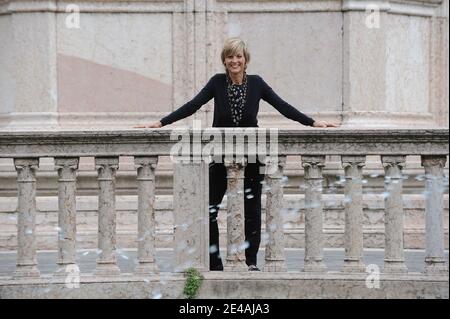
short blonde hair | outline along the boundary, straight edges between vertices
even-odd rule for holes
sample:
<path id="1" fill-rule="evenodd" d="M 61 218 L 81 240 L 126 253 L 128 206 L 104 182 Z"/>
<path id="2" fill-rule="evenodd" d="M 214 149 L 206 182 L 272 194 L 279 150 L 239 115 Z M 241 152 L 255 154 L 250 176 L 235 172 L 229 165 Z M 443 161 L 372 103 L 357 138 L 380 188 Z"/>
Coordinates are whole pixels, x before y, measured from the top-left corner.
<path id="1" fill-rule="evenodd" d="M 250 61 L 250 54 L 247 46 L 245 42 L 241 39 L 237 37 L 232 37 L 234 38 L 228 38 L 225 42 L 222 50 L 221 57 L 223 65 L 225 62 L 225 58 L 230 55 L 234 55 L 241 51 L 243 52 L 247 65 Z"/>

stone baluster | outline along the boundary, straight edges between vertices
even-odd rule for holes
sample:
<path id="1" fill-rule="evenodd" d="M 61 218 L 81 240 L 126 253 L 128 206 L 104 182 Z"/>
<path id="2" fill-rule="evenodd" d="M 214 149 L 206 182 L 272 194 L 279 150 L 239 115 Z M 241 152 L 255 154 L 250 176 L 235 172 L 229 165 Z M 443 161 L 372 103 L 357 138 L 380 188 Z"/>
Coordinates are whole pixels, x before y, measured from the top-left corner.
<path id="1" fill-rule="evenodd" d="M 270 190 L 266 196 L 266 231 L 268 234 L 268 242 L 265 251 L 265 262 L 264 271 L 281 272 L 286 270 L 284 250 L 284 234 L 282 210 L 283 202 L 283 187 L 282 182 L 283 172 L 286 162 L 286 156 L 275 157 L 269 158 L 266 164 L 267 173 L 266 178 L 267 186 Z"/>
<path id="2" fill-rule="evenodd" d="M 118 169 L 119 159 L 118 157 L 96 157 L 95 160 L 96 167 L 98 171 L 99 193 L 98 206 L 98 240 L 99 256 L 97 260 L 97 267 L 95 271 L 95 275 L 106 275 L 104 276 L 120 274 L 120 270 L 117 265 L 116 256 L 116 220 L 115 197 L 115 182 L 116 170 Z"/>
<path id="3" fill-rule="evenodd" d="M 302 156 L 302 165 L 304 169 L 305 182 L 306 186 L 305 195 L 305 263 L 304 270 L 307 272 L 325 272 L 327 269 L 323 261 L 323 218 L 322 195 L 322 184 L 323 178 L 322 173 L 322 169 L 325 165 L 325 156 Z"/>
<path id="4" fill-rule="evenodd" d="M 347 272 L 365 272 L 365 266 L 363 262 L 363 205 L 362 168 L 364 167 L 366 158 L 365 156 L 342 156 L 341 160 L 345 173 L 346 182 L 345 187 L 345 197 L 344 201 L 345 209 L 345 254 L 344 265 L 342 271 Z"/>
<path id="5" fill-rule="evenodd" d="M 18 253 L 17 266 L 14 275 L 16 277 L 39 277 L 40 273 L 37 267 L 36 250 L 35 222 L 36 216 L 36 170 L 39 165 L 39 158 L 17 158 L 13 160 L 18 176 L 17 180 L 18 186 Z"/>
<path id="6" fill-rule="evenodd" d="M 384 272 L 389 273 L 400 273 L 407 272 L 407 268 L 404 259 L 404 247 L 403 242 L 404 228 L 404 216 L 402 194 L 402 170 L 405 165 L 406 156 L 383 156 L 381 157 L 385 173 L 385 249 Z"/>
<path id="7" fill-rule="evenodd" d="M 244 199 L 244 179 L 245 167 L 247 163 L 246 159 L 244 157 L 241 161 L 225 158 L 224 164 L 225 164 L 227 172 L 227 251 L 226 264 L 224 268 L 225 271 L 246 271 L 247 267 L 245 261 L 245 232 Z"/>
<path id="8" fill-rule="evenodd" d="M 209 206 L 208 202 L 209 198 L 208 164 L 202 161 L 194 161 L 189 157 L 181 157 L 176 157 L 176 162 L 174 165 L 174 214 L 175 268 L 175 272 L 181 272 L 186 271 L 189 267 L 193 267 L 200 271 L 209 271 Z"/>
<path id="9" fill-rule="evenodd" d="M 158 157 L 156 156 L 147 157 L 139 156 L 134 159 L 137 170 L 138 194 L 138 264 L 135 271 L 136 275 L 147 275 L 158 272 L 158 268 L 155 261 L 155 210 L 154 206 L 155 200 L 155 171 L 158 161 Z"/>
<path id="10" fill-rule="evenodd" d="M 448 266 L 446 265 L 444 253 L 445 249 L 444 242 L 444 230 L 443 197 L 444 188 L 443 181 L 443 172 L 446 162 L 446 156 L 422 156 L 422 165 L 425 169 L 426 187 L 426 247 L 425 268 L 425 272 L 431 274 L 448 272 Z"/>
<path id="11" fill-rule="evenodd" d="M 55 168 L 57 169 L 59 178 L 58 181 L 58 257 L 57 263 L 58 267 L 55 275 L 65 276 L 79 272 L 78 266 L 76 264 L 76 249 L 75 245 L 76 241 L 76 178 L 79 162 L 79 158 L 55 158 Z"/>

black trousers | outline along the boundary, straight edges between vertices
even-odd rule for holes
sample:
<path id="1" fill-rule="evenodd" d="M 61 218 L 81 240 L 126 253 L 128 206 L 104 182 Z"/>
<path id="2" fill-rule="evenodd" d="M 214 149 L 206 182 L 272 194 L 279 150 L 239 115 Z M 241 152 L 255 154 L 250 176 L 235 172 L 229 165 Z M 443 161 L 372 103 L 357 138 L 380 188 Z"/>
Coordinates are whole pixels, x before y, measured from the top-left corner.
<path id="1" fill-rule="evenodd" d="M 245 169 L 244 188 L 244 192 L 245 240 L 249 246 L 245 249 L 246 265 L 257 265 L 257 255 L 261 239 L 261 199 L 262 185 L 261 183 L 264 179 L 264 174 L 260 174 L 260 167 L 264 165 L 257 161 L 257 163 L 248 163 Z M 217 219 L 219 208 L 227 189 L 227 174 L 225 164 L 212 162 L 209 166 L 209 182 L 210 234 L 210 270 L 223 270 L 223 265 L 219 248 L 219 233 Z"/>

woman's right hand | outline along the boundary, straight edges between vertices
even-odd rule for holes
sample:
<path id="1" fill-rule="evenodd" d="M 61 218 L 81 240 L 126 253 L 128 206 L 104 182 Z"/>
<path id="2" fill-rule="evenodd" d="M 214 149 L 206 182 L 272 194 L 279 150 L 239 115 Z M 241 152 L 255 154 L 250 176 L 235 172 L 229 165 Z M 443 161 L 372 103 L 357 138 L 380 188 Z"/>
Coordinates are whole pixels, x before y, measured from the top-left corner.
<path id="1" fill-rule="evenodd" d="M 135 128 L 161 128 L 163 126 L 161 122 L 159 121 L 157 122 L 155 122 L 149 125 L 137 125 L 133 127 Z"/>

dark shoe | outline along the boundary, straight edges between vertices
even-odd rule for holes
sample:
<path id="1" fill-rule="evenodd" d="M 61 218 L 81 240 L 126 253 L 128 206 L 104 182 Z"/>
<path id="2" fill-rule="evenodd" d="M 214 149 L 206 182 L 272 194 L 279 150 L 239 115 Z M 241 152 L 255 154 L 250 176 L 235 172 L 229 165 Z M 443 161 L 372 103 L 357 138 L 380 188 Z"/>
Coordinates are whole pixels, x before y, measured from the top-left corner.
<path id="1" fill-rule="evenodd" d="M 216 254 L 210 254 L 210 271 L 223 271 L 223 263 L 221 258 L 220 255 Z"/>
<path id="2" fill-rule="evenodd" d="M 255 265 L 249 265 L 248 267 L 248 271 L 260 271 L 260 269 Z"/>
<path id="3" fill-rule="evenodd" d="M 217 266 L 210 266 L 210 271 L 223 271 L 223 265 L 219 265 Z"/>

